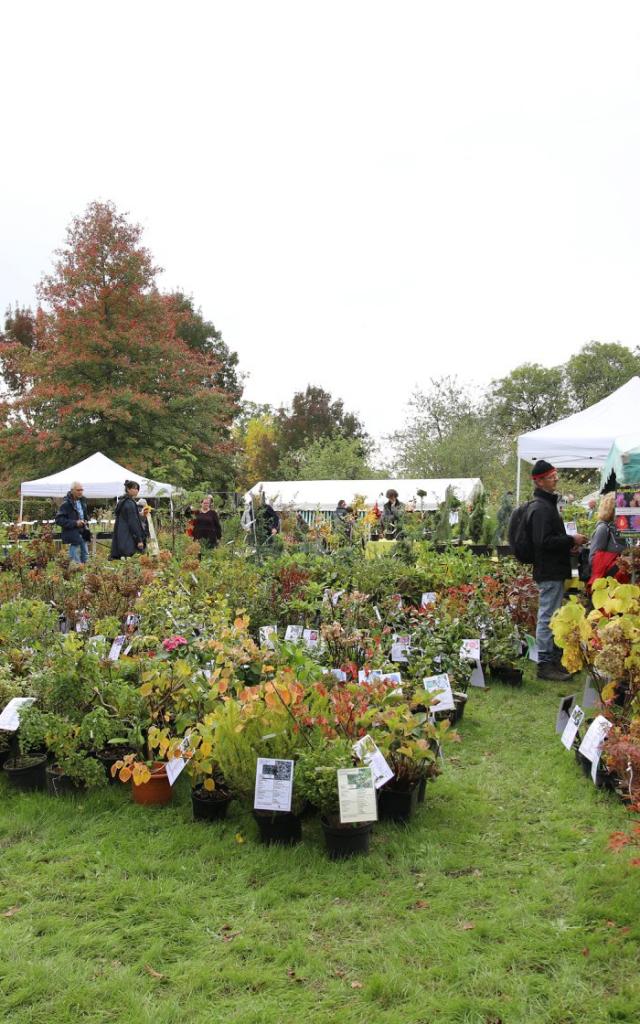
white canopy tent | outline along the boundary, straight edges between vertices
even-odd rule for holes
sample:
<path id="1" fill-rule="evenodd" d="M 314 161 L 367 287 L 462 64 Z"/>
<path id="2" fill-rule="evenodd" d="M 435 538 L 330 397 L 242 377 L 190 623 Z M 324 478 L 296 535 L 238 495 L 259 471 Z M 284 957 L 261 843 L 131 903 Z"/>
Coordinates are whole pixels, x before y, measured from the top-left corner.
<path id="1" fill-rule="evenodd" d="M 414 502 L 416 509 L 434 510 L 444 501 L 447 488 L 451 486 L 457 498 L 462 501 L 470 501 L 484 489 L 479 478 L 454 478 L 448 479 L 346 480 L 296 481 L 262 481 L 253 486 L 244 496 L 245 503 L 261 493 L 276 510 L 289 506 L 301 511 L 334 511 L 340 499 L 350 504 L 357 496 L 364 496 L 366 506 L 382 505 L 386 501 L 385 492 L 392 488 L 396 490 L 402 503 Z M 418 494 L 419 489 L 426 492 L 422 499 Z"/>
<path id="2" fill-rule="evenodd" d="M 136 480 L 140 485 L 140 496 L 145 498 L 154 497 L 168 497 L 172 503 L 172 496 L 179 489 L 170 484 L 148 479 L 106 457 L 103 453 L 98 452 L 72 466 L 42 479 L 22 482 L 20 492 L 20 520 L 22 520 L 24 498 L 29 496 L 61 498 L 65 497 L 73 482 L 77 481 L 83 484 L 85 498 L 115 498 L 124 493 L 124 480 L 129 479 Z"/>
<path id="3" fill-rule="evenodd" d="M 599 469 L 604 465 L 616 437 L 638 429 L 640 414 L 640 377 L 635 376 L 613 393 L 587 409 L 539 429 L 519 436 L 517 448 L 518 459 L 517 500 L 520 496 L 520 460 L 533 464 L 539 459 L 544 459 L 558 468 L 580 468 Z"/>

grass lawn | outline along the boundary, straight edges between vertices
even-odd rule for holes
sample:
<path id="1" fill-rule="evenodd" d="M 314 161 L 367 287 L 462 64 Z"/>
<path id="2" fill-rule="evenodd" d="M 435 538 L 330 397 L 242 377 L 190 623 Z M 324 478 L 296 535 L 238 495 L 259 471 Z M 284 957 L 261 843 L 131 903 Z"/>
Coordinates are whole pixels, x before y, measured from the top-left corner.
<path id="1" fill-rule="evenodd" d="M 54 800 L 44 795 L 20 795 L 0 783 L 0 1020 L 24 1024 L 223 1024 L 274 1024 L 294 1021 L 387 1024 L 583 1024 L 640 1020 L 639 871 L 629 866 L 630 854 L 607 851 L 608 833 L 629 824 L 629 815 L 615 796 L 597 791 L 553 732 L 561 686 L 530 680 L 521 691 L 497 685 L 485 693 L 472 690 L 461 729 L 463 743 L 453 748 L 443 776 L 430 788 L 413 826 L 378 825 L 369 858 L 332 864 L 324 856 L 319 822 L 305 821 L 303 845 L 292 850 L 259 847 L 252 818 L 233 805 L 227 823 L 192 824 L 188 786 L 180 780 L 174 806 L 162 809 L 136 807 L 123 785 L 83 798 Z"/>

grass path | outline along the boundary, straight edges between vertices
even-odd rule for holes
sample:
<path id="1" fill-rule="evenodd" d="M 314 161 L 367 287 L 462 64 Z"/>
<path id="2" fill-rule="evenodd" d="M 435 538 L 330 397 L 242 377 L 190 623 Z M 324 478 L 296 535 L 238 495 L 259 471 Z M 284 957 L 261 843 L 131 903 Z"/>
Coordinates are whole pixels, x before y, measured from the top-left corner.
<path id="1" fill-rule="evenodd" d="M 608 833 L 628 824 L 628 814 L 614 796 L 596 791 L 554 735 L 558 687 L 530 680 L 521 691 L 499 686 L 471 694 L 461 731 L 464 743 L 453 749 L 444 776 L 431 786 L 413 827 L 378 825 L 370 857 L 332 865 L 323 854 L 318 822 L 305 822 L 305 842 L 294 851 L 258 847 L 253 821 L 237 807 L 223 826 L 191 823 L 188 789 L 181 786 L 174 806 L 159 810 L 134 807 L 123 786 L 73 801 L 17 794 L 0 784 L 0 1019 L 8 1024 L 281 1024 L 299 1020 L 313 1024 L 591 1024 L 640 1020 L 640 872 L 606 848 Z"/>

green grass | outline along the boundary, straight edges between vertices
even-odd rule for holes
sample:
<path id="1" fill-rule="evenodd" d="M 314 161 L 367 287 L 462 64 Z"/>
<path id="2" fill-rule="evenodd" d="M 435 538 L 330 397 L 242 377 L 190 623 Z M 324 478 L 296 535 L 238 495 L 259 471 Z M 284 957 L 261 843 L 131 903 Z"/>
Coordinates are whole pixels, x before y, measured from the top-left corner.
<path id="1" fill-rule="evenodd" d="M 15 793 L 3 783 L 0 792 L 0 914 L 17 906 L 11 917 L 0 916 L 0 1020 L 23 1024 L 221 1024 L 278 1024 L 291 1021 L 390 1024 L 596 1024 L 640 1020 L 638 869 L 629 867 L 629 854 L 607 851 L 607 834 L 630 823 L 617 797 L 595 790 L 553 733 L 560 688 L 530 680 L 522 691 L 500 686 L 471 694 L 461 730 L 463 743 L 452 749 L 444 775 L 429 789 L 413 826 L 378 825 L 369 858 L 333 864 L 325 858 L 318 822 L 305 821 L 303 845 L 295 849 L 266 849 L 256 844 L 254 821 L 235 806 L 224 824 L 193 824 L 187 787 L 179 784 L 175 805 L 161 810 L 136 807 L 124 786 L 70 801 Z"/>

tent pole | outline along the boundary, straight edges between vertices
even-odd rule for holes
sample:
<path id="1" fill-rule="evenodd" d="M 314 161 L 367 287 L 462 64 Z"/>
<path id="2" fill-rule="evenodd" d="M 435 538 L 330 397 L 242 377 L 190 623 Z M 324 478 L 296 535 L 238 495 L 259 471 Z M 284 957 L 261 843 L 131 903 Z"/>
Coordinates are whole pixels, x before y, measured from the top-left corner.
<path id="1" fill-rule="evenodd" d="M 520 497 L 521 475 L 521 461 L 519 455 L 517 458 L 517 471 L 516 494 L 516 505 L 520 505 Z"/>
<path id="2" fill-rule="evenodd" d="M 23 501 L 24 497 L 22 492 L 21 490 L 20 497 L 19 522 L 22 522 L 23 512 Z"/>
<path id="3" fill-rule="evenodd" d="M 172 553 L 175 554 L 175 527 L 174 506 L 172 496 L 170 493 L 170 513 L 171 517 L 172 539 Z"/>

